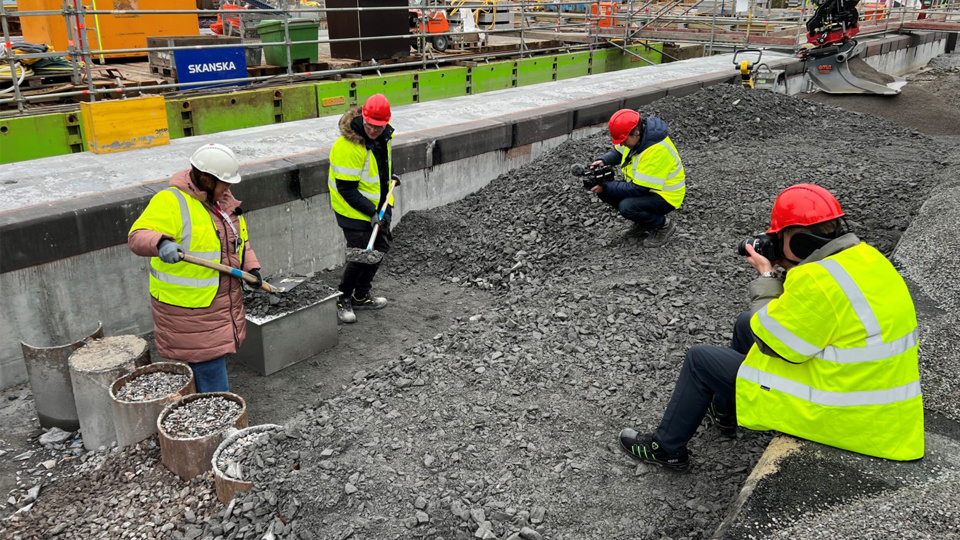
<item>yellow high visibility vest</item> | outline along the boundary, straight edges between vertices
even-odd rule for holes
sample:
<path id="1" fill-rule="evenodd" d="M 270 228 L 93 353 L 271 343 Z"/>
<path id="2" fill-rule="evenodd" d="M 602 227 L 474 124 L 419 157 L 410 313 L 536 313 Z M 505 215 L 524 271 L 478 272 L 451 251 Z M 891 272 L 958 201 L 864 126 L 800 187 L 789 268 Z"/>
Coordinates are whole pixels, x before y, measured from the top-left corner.
<path id="1" fill-rule="evenodd" d="M 366 215 L 349 205 L 338 191 L 336 184 L 337 180 L 355 181 L 359 183 L 358 187 L 359 193 L 372 202 L 378 209 L 381 195 L 379 169 L 377 162 L 372 152 L 363 145 L 354 143 L 341 135 L 335 142 L 329 156 L 330 164 L 328 176 L 328 184 L 331 202 L 334 211 L 344 217 L 362 220 L 369 220 L 370 216 Z M 392 175 L 392 156 L 391 141 L 387 140 L 387 161 L 389 168 L 388 175 Z M 393 201 L 391 196 L 391 206 Z"/>
<path id="2" fill-rule="evenodd" d="M 763 354 L 755 344 L 739 369 L 736 384 L 736 406 L 739 425 L 756 430 L 774 430 L 854 452 L 894 460 L 913 460 L 924 456 L 923 408 L 918 366 L 918 333 L 915 309 L 906 284 L 891 263 L 875 249 L 863 243 L 821 260 L 797 266 L 788 272 L 783 295 L 767 304 L 750 319 L 754 334 L 783 359 Z"/>
<path id="3" fill-rule="evenodd" d="M 676 148 L 669 137 L 657 143 L 652 145 L 640 153 L 633 156 L 631 160 L 626 162 L 631 148 L 619 145 L 614 146 L 621 154 L 621 168 L 625 178 L 640 186 L 648 188 L 674 207 L 679 208 L 685 196 L 685 174 L 682 161 Z"/>
<path id="4" fill-rule="evenodd" d="M 221 262 L 221 242 L 213 219 L 202 202 L 174 187 L 170 187 L 159 192 L 153 197 L 145 210 L 129 230 L 147 229 L 171 236 L 182 248 L 186 254 L 216 262 Z M 163 303 L 190 308 L 202 308 L 210 306 L 218 291 L 220 279 L 219 272 L 189 263 L 165 263 L 157 257 L 152 257 L 150 263 L 149 288 L 151 296 Z M 239 256 L 242 264 L 248 233 L 244 216 L 239 216 Z"/>

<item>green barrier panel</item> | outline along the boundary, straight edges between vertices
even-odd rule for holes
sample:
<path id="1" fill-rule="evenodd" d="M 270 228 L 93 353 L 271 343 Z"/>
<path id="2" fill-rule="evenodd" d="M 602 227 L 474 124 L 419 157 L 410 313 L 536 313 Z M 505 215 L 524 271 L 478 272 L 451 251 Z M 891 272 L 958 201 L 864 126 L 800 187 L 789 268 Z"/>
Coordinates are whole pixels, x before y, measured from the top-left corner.
<path id="1" fill-rule="evenodd" d="M 621 51 L 617 50 L 605 49 L 598 49 L 593 52 L 593 56 L 591 62 L 591 73 L 596 74 L 611 71 L 615 71 L 615 69 L 609 69 L 615 66 L 607 64 L 611 64 L 611 59 L 614 55 L 619 56 Z"/>
<path id="2" fill-rule="evenodd" d="M 355 81 L 337 81 L 325 82 L 316 84 L 316 89 L 320 116 L 326 116 L 342 114 L 351 106 L 356 103 Z"/>
<path id="3" fill-rule="evenodd" d="M 318 96 L 315 88 L 315 84 L 301 84 L 281 88 L 282 94 L 281 113 L 283 122 L 287 122 L 313 118 L 317 118 L 319 113 L 318 102 Z"/>
<path id="4" fill-rule="evenodd" d="M 181 108 L 181 123 L 185 136 L 215 133 L 282 122 L 281 100 L 275 99 L 283 94 L 273 89 L 260 89 L 262 90 L 244 91 L 220 95 L 191 97 L 183 100 Z M 192 130 L 188 129 L 188 121 L 192 126 Z"/>
<path id="5" fill-rule="evenodd" d="M 589 52 L 574 53 L 562 54 L 557 56 L 557 67 L 556 71 L 557 75 L 557 80 L 572 78 L 588 75 L 589 63 Z"/>
<path id="6" fill-rule="evenodd" d="M 554 68 L 556 57 L 549 56 L 545 57 L 541 57 L 517 60 L 517 84 L 520 86 L 548 82 L 554 80 Z"/>
<path id="7" fill-rule="evenodd" d="M 392 106 L 410 104 L 415 103 L 414 92 L 414 73 L 403 73 L 401 74 L 367 77 L 356 80 L 356 98 L 358 103 L 363 103 L 371 96 L 378 93 L 384 94 Z"/>
<path id="8" fill-rule="evenodd" d="M 85 146 L 81 132 L 79 111 L 0 119 L 0 164 L 15 162 L 85 151 Z"/>
<path id="9" fill-rule="evenodd" d="M 465 95 L 466 90 L 468 67 L 456 67 L 422 72 L 415 75 L 418 93 L 418 101 L 422 102 L 432 100 Z"/>
<path id="10" fill-rule="evenodd" d="M 514 68 L 514 62 L 508 61 L 506 62 L 498 62 L 487 64 L 481 64 L 471 68 L 471 91 L 473 94 L 496 90 L 511 88 L 515 85 L 513 72 Z"/>

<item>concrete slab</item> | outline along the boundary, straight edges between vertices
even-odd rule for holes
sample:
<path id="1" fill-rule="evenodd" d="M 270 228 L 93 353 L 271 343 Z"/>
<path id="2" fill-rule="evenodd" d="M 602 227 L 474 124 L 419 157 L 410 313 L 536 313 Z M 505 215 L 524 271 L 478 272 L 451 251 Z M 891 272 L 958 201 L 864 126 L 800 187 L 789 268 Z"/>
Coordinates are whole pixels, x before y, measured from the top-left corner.
<path id="1" fill-rule="evenodd" d="M 195 148 L 208 142 L 219 142 L 232 147 L 245 165 L 271 159 L 329 148 L 338 135 L 338 117 L 326 117 L 174 140 L 167 146 L 114 154 L 79 153 L 0 166 L 0 212 L 117 189 L 167 177 L 186 166 L 189 156 Z M 696 77 L 733 72 L 731 54 L 595 75 L 394 108 L 392 123 L 398 131 L 398 144 L 417 132 L 472 121 L 519 113 L 570 101 Z M 686 85 L 672 85 L 676 92 Z"/>
<path id="2" fill-rule="evenodd" d="M 926 418 L 925 458 L 912 462 L 897 462 L 869 457 L 785 436 L 778 436 L 768 447 L 725 520 L 714 534 L 715 539 L 738 538 L 824 538 L 847 539 L 874 538 L 947 538 L 960 529 L 960 499 L 956 495 L 960 489 L 960 424 L 929 412 Z"/>

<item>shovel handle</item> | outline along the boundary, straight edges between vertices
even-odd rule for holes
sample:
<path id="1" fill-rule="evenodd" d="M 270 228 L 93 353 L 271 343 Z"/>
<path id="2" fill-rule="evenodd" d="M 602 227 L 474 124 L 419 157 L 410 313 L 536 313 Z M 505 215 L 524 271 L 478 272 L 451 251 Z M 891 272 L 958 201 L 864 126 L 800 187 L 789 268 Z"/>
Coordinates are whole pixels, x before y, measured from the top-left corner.
<path id="1" fill-rule="evenodd" d="M 398 181 L 392 178 L 385 201 L 379 212 L 379 219 L 383 218 L 391 197 L 394 188 L 397 182 Z M 376 239 L 379 231 L 380 226 L 379 223 L 374 226 L 373 232 L 366 248 L 366 251 L 372 251 Z"/>
<path id="2" fill-rule="evenodd" d="M 201 266 L 233 276 L 252 284 L 257 282 L 258 278 L 251 274 L 236 268 L 186 254 L 181 252 L 181 259 L 186 262 Z M 277 288 L 270 285 L 264 281 L 260 288 L 269 293 L 276 293 L 283 292 L 283 288 Z"/>

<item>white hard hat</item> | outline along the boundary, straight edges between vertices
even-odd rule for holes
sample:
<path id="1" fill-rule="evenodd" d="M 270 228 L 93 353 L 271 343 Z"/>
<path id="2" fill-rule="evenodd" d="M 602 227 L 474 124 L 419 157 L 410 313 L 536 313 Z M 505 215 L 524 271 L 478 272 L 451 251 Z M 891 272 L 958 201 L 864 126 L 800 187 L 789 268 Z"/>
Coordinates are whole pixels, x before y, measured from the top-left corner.
<path id="1" fill-rule="evenodd" d="M 196 150 L 190 159 L 190 163 L 198 170 L 212 175 L 225 183 L 236 184 L 242 180 L 239 174 L 239 161 L 231 149 L 221 144 L 209 143 Z"/>

